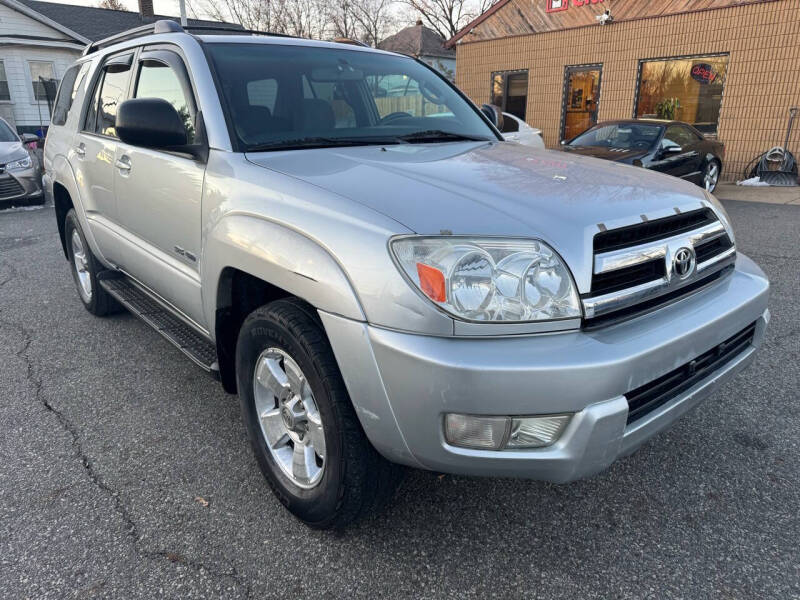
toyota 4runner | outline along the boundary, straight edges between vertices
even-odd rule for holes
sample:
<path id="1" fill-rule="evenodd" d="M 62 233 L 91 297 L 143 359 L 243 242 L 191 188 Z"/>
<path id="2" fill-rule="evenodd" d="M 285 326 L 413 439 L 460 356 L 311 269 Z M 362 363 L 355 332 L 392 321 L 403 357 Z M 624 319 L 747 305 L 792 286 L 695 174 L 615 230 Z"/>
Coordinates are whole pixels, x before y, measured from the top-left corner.
<path id="1" fill-rule="evenodd" d="M 564 483 L 596 473 L 673 423 L 751 361 L 768 323 L 768 280 L 754 262 L 737 252 L 729 218 L 716 198 L 692 184 L 628 166 L 505 143 L 487 106 L 481 110 L 437 73 L 416 59 L 362 47 L 266 35 L 205 35 L 164 20 L 90 46 L 63 78 L 45 152 L 45 187 L 54 204 L 60 236 L 82 303 L 98 317 L 123 307 L 135 313 L 240 398 L 243 417 L 259 466 L 278 497 L 296 517 L 315 527 L 340 527 L 378 506 L 392 494 L 403 465 L 450 473 L 524 477 Z"/>

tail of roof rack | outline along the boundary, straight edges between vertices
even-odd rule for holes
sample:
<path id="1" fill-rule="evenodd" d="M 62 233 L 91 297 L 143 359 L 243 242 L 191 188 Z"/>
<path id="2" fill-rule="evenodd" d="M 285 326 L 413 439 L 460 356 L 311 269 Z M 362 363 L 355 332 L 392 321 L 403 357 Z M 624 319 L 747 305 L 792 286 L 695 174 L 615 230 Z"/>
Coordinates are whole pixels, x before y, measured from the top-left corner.
<path id="1" fill-rule="evenodd" d="M 294 38 L 298 37 L 293 35 L 256 30 L 245 29 L 241 27 L 226 26 L 225 24 L 219 26 L 215 25 L 190 25 L 184 28 L 185 31 L 190 32 L 211 32 L 213 33 L 220 32 L 236 34 L 253 35 L 258 35 L 276 37 Z"/>
<path id="2" fill-rule="evenodd" d="M 99 49 L 113 44 L 143 36 L 152 34 L 175 33 L 185 32 L 180 24 L 174 21 L 165 19 L 157 21 L 153 23 L 130 29 L 89 44 L 85 48 L 82 55 L 87 55 Z"/>
<path id="3" fill-rule="evenodd" d="M 241 27 L 221 25 L 191 25 L 183 27 L 175 21 L 165 19 L 122 32 L 87 45 L 83 52 L 84 56 L 107 46 L 139 37 L 154 34 L 192 32 L 228 33 L 246 35 L 259 35 L 291 38 L 296 36 L 262 31 L 245 29 Z"/>

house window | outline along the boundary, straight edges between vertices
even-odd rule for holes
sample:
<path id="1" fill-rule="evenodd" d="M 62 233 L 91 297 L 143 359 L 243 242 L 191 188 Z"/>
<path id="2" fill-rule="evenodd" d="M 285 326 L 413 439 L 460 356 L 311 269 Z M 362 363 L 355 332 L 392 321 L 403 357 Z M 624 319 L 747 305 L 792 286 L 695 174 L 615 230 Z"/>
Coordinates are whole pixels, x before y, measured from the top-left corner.
<path id="1" fill-rule="evenodd" d="M 48 91 L 47 89 L 48 83 L 55 81 L 54 67 L 52 62 L 38 61 L 28 61 L 34 94 L 35 101 L 48 101 Z"/>
<path id="2" fill-rule="evenodd" d="M 512 114 L 524 121 L 526 113 L 528 82 L 528 70 L 523 71 L 505 72 L 499 72 L 492 75 L 491 103 L 501 108 L 502 112 L 507 112 Z"/>
<path id="3" fill-rule="evenodd" d="M 9 87 L 5 69 L 4 62 L 0 60 L 0 101 L 11 101 Z"/>
<path id="4" fill-rule="evenodd" d="M 640 61 L 639 70 L 639 83 L 634 116 L 641 118 L 664 118 L 688 122 L 704 134 L 715 134 L 717 130 L 729 55 L 714 55 Z"/>

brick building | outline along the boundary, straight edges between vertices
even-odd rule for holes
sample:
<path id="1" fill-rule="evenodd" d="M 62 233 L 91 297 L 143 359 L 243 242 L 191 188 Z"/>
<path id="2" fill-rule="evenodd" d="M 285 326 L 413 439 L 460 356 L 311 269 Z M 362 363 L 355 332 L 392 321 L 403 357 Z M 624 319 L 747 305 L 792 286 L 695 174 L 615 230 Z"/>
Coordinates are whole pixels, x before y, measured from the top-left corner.
<path id="1" fill-rule="evenodd" d="M 707 136 L 716 136 L 726 144 L 726 161 L 723 176 L 727 181 L 740 178 L 749 160 L 775 145 L 783 145 L 790 107 L 800 105 L 800 0 L 501 0 L 447 42 L 457 48 L 457 85 L 477 103 L 493 102 L 542 130 L 547 147 L 555 147 L 599 121 L 635 117 L 671 117 L 692 123 Z M 789 143 L 789 149 L 800 158 L 800 122 Z"/>

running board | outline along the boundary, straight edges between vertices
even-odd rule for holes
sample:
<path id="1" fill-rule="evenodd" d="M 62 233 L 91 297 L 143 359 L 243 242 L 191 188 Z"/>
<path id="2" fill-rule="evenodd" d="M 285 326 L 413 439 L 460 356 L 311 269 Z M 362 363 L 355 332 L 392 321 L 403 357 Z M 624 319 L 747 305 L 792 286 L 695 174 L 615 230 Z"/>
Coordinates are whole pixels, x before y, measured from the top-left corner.
<path id="1" fill-rule="evenodd" d="M 186 323 L 172 311 L 122 274 L 114 271 L 106 271 L 99 274 L 98 280 L 100 285 L 125 308 L 151 326 L 166 339 L 179 349 L 192 361 L 215 378 L 219 380 L 219 368 L 215 345 Z"/>

